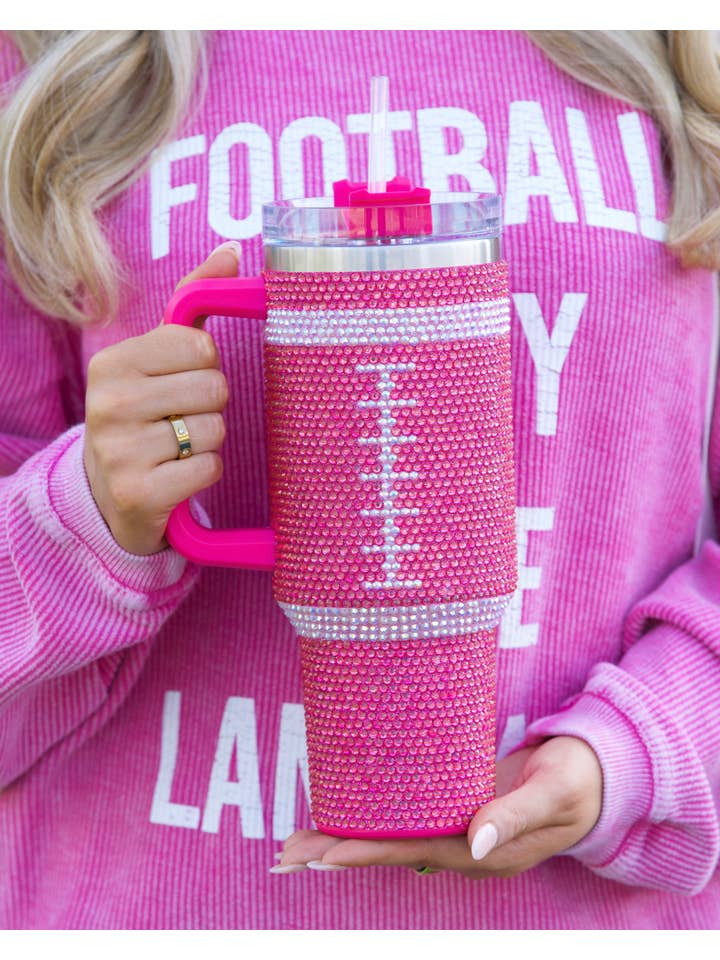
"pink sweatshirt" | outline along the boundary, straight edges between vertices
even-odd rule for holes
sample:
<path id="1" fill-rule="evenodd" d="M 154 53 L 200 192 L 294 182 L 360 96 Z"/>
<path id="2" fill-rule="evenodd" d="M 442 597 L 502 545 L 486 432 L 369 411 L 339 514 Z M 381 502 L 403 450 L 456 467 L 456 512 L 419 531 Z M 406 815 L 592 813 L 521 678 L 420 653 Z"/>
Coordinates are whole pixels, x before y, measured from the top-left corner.
<path id="1" fill-rule="evenodd" d="M 80 331 L 37 314 L 5 277 L 0 297 L 0 925 L 27 928 L 712 928 L 720 927 L 719 829 L 720 757 L 720 546 L 710 538 L 693 551 L 704 499 L 703 447 L 707 438 L 712 491 L 720 490 L 720 428 L 704 436 L 715 319 L 715 275 L 681 268 L 663 245 L 669 198 L 658 134 L 650 119 L 627 104 L 583 87 L 551 64 L 522 33 L 292 33 L 217 34 L 209 39 L 209 90 L 172 142 L 157 152 L 147 173 L 104 214 L 114 248 L 130 277 L 117 323 Z M 434 191 L 500 192 L 504 199 L 504 253 L 510 264 L 520 587 L 498 633 L 498 754 L 558 733 L 582 737 L 596 750 L 604 771 L 603 812 L 594 830 L 573 849 L 513 878 L 476 881 L 448 873 L 424 878 L 403 867 L 270 875 L 274 854 L 293 830 L 311 826 L 298 655 L 294 632 L 271 595 L 269 573 L 194 567 L 169 548 L 149 558 L 128 554 L 114 541 L 93 500 L 83 468 L 84 387 L 88 360 L 103 347 L 156 326 L 176 282 L 225 238 L 243 242 L 245 274 L 261 268 L 260 205 L 276 197 L 323 195 L 340 177 L 363 178 L 366 160 L 370 76 L 390 75 L 393 164 Z M 197 500 L 216 526 L 267 526 L 268 504 L 263 418 L 262 323 L 211 319 L 206 326 L 217 339 L 231 391 L 223 479 Z M 18 58 L 6 41 L 1 64 L 5 80 L 17 70 Z"/>

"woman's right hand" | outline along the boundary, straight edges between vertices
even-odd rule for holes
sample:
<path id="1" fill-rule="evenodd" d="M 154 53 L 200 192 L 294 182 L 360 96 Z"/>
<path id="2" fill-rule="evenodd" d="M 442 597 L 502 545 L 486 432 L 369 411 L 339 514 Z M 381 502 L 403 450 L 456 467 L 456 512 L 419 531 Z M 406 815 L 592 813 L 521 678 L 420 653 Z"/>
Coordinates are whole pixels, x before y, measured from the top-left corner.
<path id="1" fill-rule="evenodd" d="M 220 479 L 223 467 L 218 451 L 225 437 L 224 411 L 228 398 L 228 388 L 211 335 L 200 328 L 164 324 L 141 336 L 127 339 L 98 352 L 90 360 L 86 398 L 85 467 L 93 496 L 116 541 L 128 552 L 140 555 L 154 554 L 167 545 L 164 534 L 170 512 L 180 503 Z M 212 252 L 207 260 L 181 281 L 178 287 L 192 280 L 237 275 L 240 247 L 231 241 Z M 175 414 L 183 416 L 192 442 L 192 457 L 178 461 L 178 443 L 167 417 Z"/>

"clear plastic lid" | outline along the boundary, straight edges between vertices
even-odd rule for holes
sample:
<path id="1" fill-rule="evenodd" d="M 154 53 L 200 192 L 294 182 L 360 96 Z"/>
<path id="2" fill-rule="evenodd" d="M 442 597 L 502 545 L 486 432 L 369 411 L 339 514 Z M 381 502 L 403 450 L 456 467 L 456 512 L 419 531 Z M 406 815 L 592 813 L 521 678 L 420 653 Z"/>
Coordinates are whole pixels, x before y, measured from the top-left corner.
<path id="1" fill-rule="evenodd" d="M 501 234 L 501 198 L 497 195 L 468 195 L 468 199 L 459 199 L 457 194 L 448 195 L 434 194 L 431 202 L 423 204 L 385 204 L 381 206 L 335 206 L 332 198 L 286 200 L 263 205 L 263 238 L 266 246 L 318 246 L 322 247 L 381 246 L 424 244 L 480 238 L 499 239 Z"/>

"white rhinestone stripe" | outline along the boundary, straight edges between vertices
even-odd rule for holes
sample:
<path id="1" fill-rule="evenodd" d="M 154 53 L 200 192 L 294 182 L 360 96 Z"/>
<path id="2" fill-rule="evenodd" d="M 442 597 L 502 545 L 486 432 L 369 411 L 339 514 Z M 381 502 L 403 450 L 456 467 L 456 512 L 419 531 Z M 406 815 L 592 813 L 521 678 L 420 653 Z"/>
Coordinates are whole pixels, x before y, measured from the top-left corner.
<path id="1" fill-rule="evenodd" d="M 279 604 L 300 636 L 330 641 L 361 642 L 430 639 L 447 636 L 456 636 L 494 629 L 498 625 L 511 596 L 417 606 L 358 608 L 325 608 L 292 604 L 283 602 Z"/>
<path id="2" fill-rule="evenodd" d="M 446 341 L 502 335 L 509 331 L 510 303 L 508 297 L 497 300 L 421 307 L 303 310 L 269 309 L 265 332 L 266 340 L 270 343 L 290 345 L 329 345 L 373 343 L 409 343 Z"/>
<path id="3" fill-rule="evenodd" d="M 384 580 L 363 582 L 363 589 L 421 588 L 422 580 L 403 580 L 398 577 L 400 566 L 398 554 L 420 551 L 420 545 L 415 543 L 397 544 L 396 539 L 401 532 L 395 521 L 400 516 L 417 516 L 420 509 L 412 507 L 398 507 L 395 503 L 397 492 L 394 488 L 395 480 L 419 480 L 418 471 L 395 471 L 395 465 L 399 455 L 393 452 L 395 444 L 415 444 L 418 438 L 414 435 L 401 435 L 396 432 L 397 420 L 393 415 L 395 408 L 416 407 L 421 401 L 415 398 L 395 399 L 391 396 L 397 386 L 395 378 L 397 374 L 415 371 L 416 363 L 395 363 L 356 364 L 355 372 L 360 374 L 371 373 L 377 379 L 376 390 L 380 399 L 359 400 L 357 406 L 366 409 L 376 408 L 378 415 L 379 436 L 359 437 L 358 444 L 375 446 L 381 473 L 360 473 L 360 482 L 380 483 L 381 508 L 361 509 L 360 515 L 374 517 L 382 521 L 382 543 L 362 547 L 362 553 L 383 553 L 382 571 Z"/>

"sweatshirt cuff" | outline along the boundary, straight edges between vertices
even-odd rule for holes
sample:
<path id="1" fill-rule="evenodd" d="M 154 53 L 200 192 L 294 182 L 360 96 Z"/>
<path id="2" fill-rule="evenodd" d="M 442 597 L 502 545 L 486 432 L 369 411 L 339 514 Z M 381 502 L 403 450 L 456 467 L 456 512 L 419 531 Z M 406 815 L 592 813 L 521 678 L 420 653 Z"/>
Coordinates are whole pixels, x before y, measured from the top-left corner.
<path id="1" fill-rule="evenodd" d="M 644 743 L 632 722 L 606 698 L 596 692 L 586 691 L 569 701 L 556 713 L 538 720 L 529 726 L 521 746 L 535 745 L 552 736 L 572 736 L 583 740 L 595 751 L 602 769 L 603 787 L 601 814 L 593 829 L 580 841 L 562 854 L 573 857 L 591 868 L 599 869 L 609 864 L 619 853 L 628 834 L 636 823 L 649 815 L 653 800 L 653 768 Z"/>
<path id="2" fill-rule="evenodd" d="M 47 531 L 55 540 L 63 542 L 79 554 L 89 576 L 126 605 L 147 608 L 150 596 L 153 606 L 169 602 L 179 592 L 184 593 L 198 576 L 200 568 L 186 559 L 170 546 L 152 555 L 142 556 L 127 552 L 115 540 L 92 495 L 84 464 L 84 425 L 78 425 L 65 434 L 66 443 L 49 467 L 47 485 L 47 510 L 44 518 Z"/>

